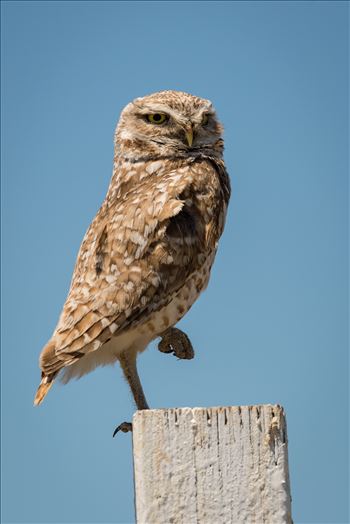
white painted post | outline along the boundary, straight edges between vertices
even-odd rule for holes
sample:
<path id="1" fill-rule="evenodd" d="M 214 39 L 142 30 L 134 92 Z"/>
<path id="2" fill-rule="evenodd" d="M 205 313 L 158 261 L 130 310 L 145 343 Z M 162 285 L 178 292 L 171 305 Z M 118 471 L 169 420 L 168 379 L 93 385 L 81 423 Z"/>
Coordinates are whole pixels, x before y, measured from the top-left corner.
<path id="1" fill-rule="evenodd" d="M 143 524 L 291 524 L 291 502 L 288 467 L 286 422 L 283 408 L 277 405 L 204 408 L 183 408 L 137 411 L 133 419 L 133 444 L 137 524 Z"/>

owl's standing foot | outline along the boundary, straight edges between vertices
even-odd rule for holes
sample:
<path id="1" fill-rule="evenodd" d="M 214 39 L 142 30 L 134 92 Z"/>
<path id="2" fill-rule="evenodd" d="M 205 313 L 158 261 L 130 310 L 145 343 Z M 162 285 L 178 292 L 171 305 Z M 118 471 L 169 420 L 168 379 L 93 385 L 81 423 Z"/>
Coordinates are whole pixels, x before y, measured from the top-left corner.
<path id="1" fill-rule="evenodd" d="M 121 431 L 125 433 L 130 432 L 132 432 L 132 423 L 128 422 L 123 422 L 115 429 L 113 433 L 113 436 L 114 438 L 117 433 L 117 432 Z"/>
<path id="2" fill-rule="evenodd" d="M 142 387 L 138 374 L 136 364 L 136 352 L 126 350 L 119 355 L 119 361 L 125 377 L 129 385 L 135 401 L 138 410 L 149 409 Z M 124 422 L 115 429 L 113 433 L 113 438 L 117 432 L 121 431 L 125 433 L 132 432 L 132 423 L 128 422 Z"/>
<path id="3" fill-rule="evenodd" d="M 159 352 L 168 353 L 173 353 L 177 358 L 182 359 L 192 359 L 194 356 L 194 352 L 193 347 L 189 338 L 184 332 L 177 328 L 171 327 L 164 332 L 161 336 L 161 340 L 158 345 Z"/>

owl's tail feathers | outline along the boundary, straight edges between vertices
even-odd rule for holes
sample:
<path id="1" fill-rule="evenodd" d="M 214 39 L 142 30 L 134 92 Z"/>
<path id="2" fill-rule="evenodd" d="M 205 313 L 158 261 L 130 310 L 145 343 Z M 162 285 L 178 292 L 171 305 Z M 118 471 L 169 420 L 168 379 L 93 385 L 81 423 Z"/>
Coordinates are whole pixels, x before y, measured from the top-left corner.
<path id="1" fill-rule="evenodd" d="M 40 356 L 40 366 L 42 370 L 41 381 L 37 390 L 34 400 L 34 406 L 41 404 L 52 385 L 56 376 L 60 370 L 62 364 L 57 357 L 55 353 L 55 344 L 52 340 L 47 343 L 42 352 Z"/>
<path id="2" fill-rule="evenodd" d="M 34 406 L 41 404 L 52 385 L 54 380 L 52 376 L 47 376 L 43 374 L 42 379 L 37 390 L 34 400 Z"/>

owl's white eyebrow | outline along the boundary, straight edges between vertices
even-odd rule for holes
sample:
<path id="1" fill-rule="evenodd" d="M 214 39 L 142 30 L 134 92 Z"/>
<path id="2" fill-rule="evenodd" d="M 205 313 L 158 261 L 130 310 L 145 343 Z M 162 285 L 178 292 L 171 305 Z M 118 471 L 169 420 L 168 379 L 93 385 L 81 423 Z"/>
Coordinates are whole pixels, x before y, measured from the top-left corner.
<path id="1" fill-rule="evenodd" d="M 160 113 L 164 113 L 171 117 L 181 124 L 186 124 L 189 119 L 182 114 L 172 109 L 165 105 L 159 104 L 152 104 L 140 106 L 136 103 L 134 104 L 138 111 L 138 114 L 143 116 L 149 114 L 150 112 L 153 113 L 159 112 Z M 208 115 L 213 116 L 215 112 L 211 104 L 207 106 L 201 108 L 193 114 L 191 118 L 200 120 L 204 112 L 208 114 Z"/>
<path id="2" fill-rule="evenodd" d="M 197 111 L 192 117 L 193 118 L 197 118 L 195 119 L 201 120 L 203 114 L 207 114 L 209 116 L 214 116 L 215 114 L 215 113 L 214 109 L 210 106 L 208 107 L 202 108 Z"/>

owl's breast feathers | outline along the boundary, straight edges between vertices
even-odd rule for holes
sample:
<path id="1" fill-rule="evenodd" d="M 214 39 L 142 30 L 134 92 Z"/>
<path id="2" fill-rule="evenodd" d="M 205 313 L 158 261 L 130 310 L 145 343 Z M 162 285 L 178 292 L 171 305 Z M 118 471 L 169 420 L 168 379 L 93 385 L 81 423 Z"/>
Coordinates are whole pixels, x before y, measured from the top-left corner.
<path id="1" fill-rule="evenodd" d="M 147 321 L 153 313 L 166 306 L 194 273 L 199 272 L 208 258 L 213 258 L 223 229 L 230 192 L 229 180 L 222 159 L 199 159 L 194 161 L 151 161 L 140 164 L 121 162 L 113 178 L 105 200 L 87 232 L 80 249 L 69 293 L 57 326 L 52 337 L 41 354 L 40 363 L 45 376 L 55 376 L 60 369 L 73 363 L 88 353 L 96 350 L 112 337 Z"/>

